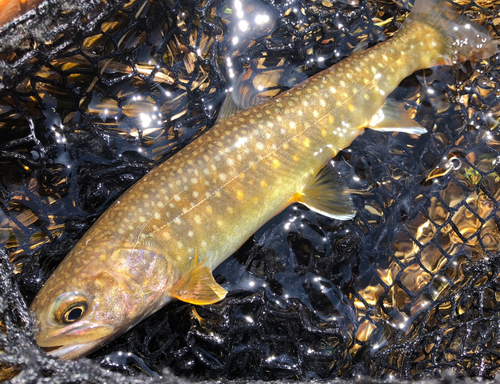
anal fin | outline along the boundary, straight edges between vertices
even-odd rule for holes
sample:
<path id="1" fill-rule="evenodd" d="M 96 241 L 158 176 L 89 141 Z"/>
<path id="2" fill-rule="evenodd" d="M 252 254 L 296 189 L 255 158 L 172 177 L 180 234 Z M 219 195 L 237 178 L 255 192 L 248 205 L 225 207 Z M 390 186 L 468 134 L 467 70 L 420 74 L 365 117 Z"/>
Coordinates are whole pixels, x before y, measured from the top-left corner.
<path id="1" fill-rule="evenodd" d="M 373 117 L 368 126 L 369 128 L 386 132 L 402 132 L 412 134 L 421 134 L 428 133 L 426 129 L 413 120 L 410 111 L 406 110 L 403 104 L 398 102 L 391 98 L 388 98 L 382 107 Z"/>
<path id="2" fill-rule="evenodd" d="M 296 201 L 302 203 L 312 210 L 325 216 L 341 220 L 347 220 L 352 219 L 355 215 L 349 190 L 337 171 L 329 164 L 320 170 L 309 185 L 296 195 Z"/>
<path id="3" fill-rule="evenodd" d="M 202 305 L 213 304 L 225 298 L 227 291 L 216 282 L 213 276 L 212 271 L 208 266 L 204 266 L 204 261 L 195 265 L 180 279 L 172 286 L 169 293 L 171 297 L 193 304 Z"/>

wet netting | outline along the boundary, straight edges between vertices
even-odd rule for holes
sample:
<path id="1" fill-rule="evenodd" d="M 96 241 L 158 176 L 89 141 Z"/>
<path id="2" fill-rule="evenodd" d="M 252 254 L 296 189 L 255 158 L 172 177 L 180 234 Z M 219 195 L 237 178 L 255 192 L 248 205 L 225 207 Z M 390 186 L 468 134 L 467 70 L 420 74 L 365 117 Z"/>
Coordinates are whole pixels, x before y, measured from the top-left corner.
<path id="1" fill-rule="evenodd" d="M 228 91 L 244 106 L 275 95 L 349 55 L 359 44 L 372 46 L 388 38 L 401 26 L 410 4 L 386 1 L 302 1 L 177 1 L 171 0 L 49 1 L 0 29 L 0 378 L 20 382 L 82 382 L 95 383 L 234 379 L 275 380 L 339 379 L 368 381 L 384 379 L 453 381 L 463 377 L 493 379 L 500 370 L 500 133 L 496 126 L 500 110 L 500 58 L 423 70 L 404 80 L 393 96 L 416 110 L 416 119 L 430 131 L 426 135 L 388 134 L 368 130 L 335 158 L 335 165 L 352 189 L 357 216 L 346 222 L 331 220 L 296 204 L 268 222 L 241 249 L 213 272 L 217 280 L 230 292 L 225 300 L 212 306 L 195 306 L 175 301 L 105 347 L 78 361 L 67 362 L 49 358 L 33 342 L 34 324 L 27 307 L 47 277 L 90 226 L 117 197 L 155 165 L 163 161 L 213 125 Z M 500 36 L 500 2 L 475 0 L 456 4 L 467 16 L 488 27 L 493 36 Z"/>

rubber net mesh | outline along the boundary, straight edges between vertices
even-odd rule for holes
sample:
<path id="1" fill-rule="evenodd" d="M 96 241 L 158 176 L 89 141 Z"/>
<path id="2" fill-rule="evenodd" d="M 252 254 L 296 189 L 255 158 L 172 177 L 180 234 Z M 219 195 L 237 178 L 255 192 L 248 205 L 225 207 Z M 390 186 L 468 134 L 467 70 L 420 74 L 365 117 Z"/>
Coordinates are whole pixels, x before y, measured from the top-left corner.
<path id="1" fill-rule="evenodd" d="M 299 205 L 290 207 L 263 227 L 234 255 L 213 273 L 231 293 L 219 304 L 201 307 L 174 302 L 107 346 L 76 363 L 50 359 L 33 343 L 33 320 L 26 307 L 57 264 L 110 203 L 149 170 L 214 124 L 220 105 L 230 88 L 241 105 L 248 105 L 289 88 L 350 54 L 360 43 L 373 45 L 391 36 L 404 20 L 409 4 L 380 1 L 208 1 L 134 0 L 127 2 L 48 2 L 0 31 L 0 209 L 0 378 L 20 382 L 143 382 L 162 375 L 176 382 L 171 373 L 194 380 L 352 378 L 426 380 L 443 378 L 451 370 L 453 377 L 495 378 L 500 368 L 500 167 L 500 134 L 495 124 L 499 117 L 500 60 L 496 57 L 476 63 L 423 70 L 404 80 L 393 96 L 416 110 L 416 118 L 430 133 L 420 136 L 367 131 L 333 161 L 352 190 L 357 216 L 345 223 L 320 216 Z M 499 35 L 499 2 L 475 1 L 457 4 L 467 15 Z"/>

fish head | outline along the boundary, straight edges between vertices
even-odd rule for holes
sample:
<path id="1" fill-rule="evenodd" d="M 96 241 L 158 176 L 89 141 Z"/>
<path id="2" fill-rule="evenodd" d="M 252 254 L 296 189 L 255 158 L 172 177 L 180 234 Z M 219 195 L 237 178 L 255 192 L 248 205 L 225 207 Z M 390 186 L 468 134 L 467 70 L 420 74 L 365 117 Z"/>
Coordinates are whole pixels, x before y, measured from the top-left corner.
<path id="1" fill-rule="evenodd" d="M 30 309 L 36 316 L 37 332 L 35 336 L 37 342 L 49 355 L 65 359 L 74 359 L 85 355 L 99 348 L 125 332 L 144 318 L 157 310 L 168 301 L 164 296 L 165 289 L 170 277 L 165 269 L 165 258 L 144 250 L 118 248 L 111 251 L 107 256 L 105 262 L 100 262 L 105 258 L 99 257 L 95 258 L 83 255 L 67 257 L 49 278 L 31 304 Z"/>

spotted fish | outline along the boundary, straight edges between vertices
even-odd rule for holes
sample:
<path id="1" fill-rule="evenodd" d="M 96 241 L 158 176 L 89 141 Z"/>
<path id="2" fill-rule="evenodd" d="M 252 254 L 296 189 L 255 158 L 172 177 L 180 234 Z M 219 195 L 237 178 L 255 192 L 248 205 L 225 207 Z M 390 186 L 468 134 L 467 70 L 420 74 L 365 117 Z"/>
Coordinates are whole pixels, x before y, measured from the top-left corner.
<path id="1" fill-rule="evenodd" d="M 123 333 L 173 299 L 177 299 L 196 304 L 209 304 L 223 299 L 227 292 L 213 279 L 212 270 L 231 255 L 260 227 L 290 204 L 299 202 L 324 215 L 340 219 L 351 219 L 354 215 L 347 188 L 332 169 L 325 166 L 340 150 L 347 147 L 365 128 L 420 133 L 426 132 L 406 115 L 405 109 L 387 97 L 403 79 L 419 69 L 466 60 L 487 58 L 497 52 L 497 44 L 491 40 L 488 31 L 460 15 L 445 0 L 418 0 L 395 37 L 363 52 L 357 53 L 309 79 L 299 86 L 263 103 L 221 120 L 210 130 L 145 176 L 113 204 L 85 235 L 50 277 L 31 304 L 31 311 L 36 314 L 38 331 L 36 341 L 52 355 L 70 360 L 85 355 Z"/>

